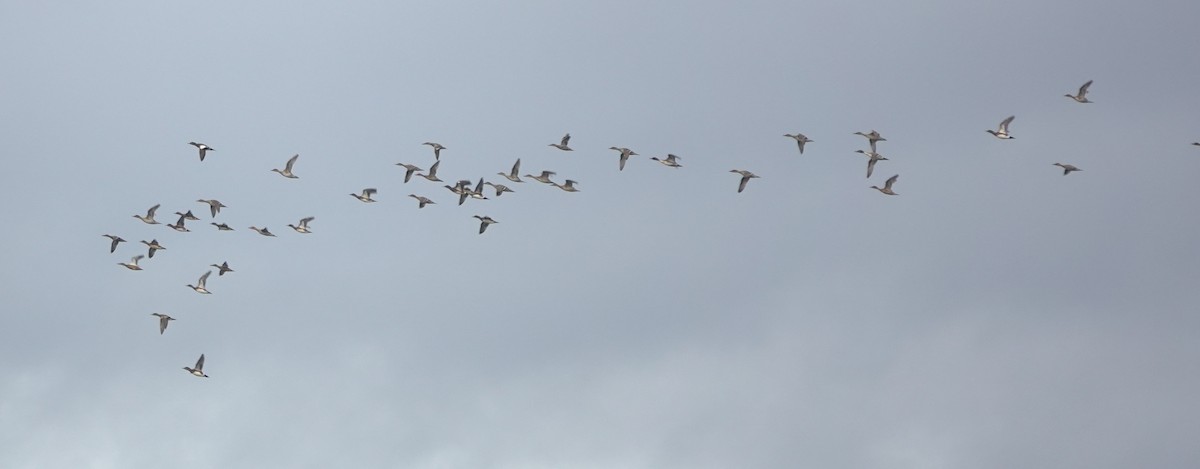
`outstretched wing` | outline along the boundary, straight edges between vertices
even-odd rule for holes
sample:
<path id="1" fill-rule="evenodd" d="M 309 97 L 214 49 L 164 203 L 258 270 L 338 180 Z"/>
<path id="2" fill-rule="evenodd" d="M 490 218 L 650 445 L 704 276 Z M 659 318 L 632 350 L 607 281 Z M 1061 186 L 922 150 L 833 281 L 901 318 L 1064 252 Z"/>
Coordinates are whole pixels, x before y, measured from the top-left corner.
<path id="1" fill-rule="evenodd" d="M 1008 127 L 1015 118 L 1015 114 L 1014 116 L 1010 116 L 1002 121 L 999 126 L 999 130 L 1003 133 L 1007 133 Z"/>

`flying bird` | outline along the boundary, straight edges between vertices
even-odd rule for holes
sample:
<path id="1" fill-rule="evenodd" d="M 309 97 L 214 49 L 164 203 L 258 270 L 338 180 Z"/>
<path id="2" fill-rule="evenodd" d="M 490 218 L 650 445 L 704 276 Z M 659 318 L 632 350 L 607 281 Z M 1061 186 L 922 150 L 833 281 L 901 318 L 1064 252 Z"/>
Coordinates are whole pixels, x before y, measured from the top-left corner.
<path id="1" fill-rule="evenodd" d="M 275 169 L 270 170 L 276 172 L 287 178 L 291 178 L 294 179 L 299 177 L 293 174 L 292 168 L 300 155 L 296 154 L 288 160 L 283 170 Z"/>
<path id="2" fill-rule="evenodd" d="M 350 195 L 365 203 L 372 203 L 377 201 L 370 197 L 378 191 L 374 188 L 367 188 L 362 190 L 362 195 L 351 193 Z"/>
<path id="3" fill-rule="evenodd" d="M 430 168 L 427 174 L 417 174 L 420 176 L 430 181 L 435 182 L 442 182 L 436 174 L 441 161 L 437 161 Z"/>
<path id="4" fill-rule="evenodd" d="M 679 168 L 683 166 L 676 161 L 682 157 L 672 154 L 668 154 L 665 159 L 660 159 L 656 157 L 651 157 L 650 159 L 658 162 L 666 166 L 674 168 Z"/>
<path id="5" fill-rule="evenodd" d="M 107 237 L 111 240 L 110 253 L 113 253 L 120 242 L 125 242 L 125 240 L 118 236 L 108 234 L 104 234 L 103 237 Z"/>
<path id="6" fill-rule="evenodd" d="M 484 232 L 490 224 L 494 224 L 499 222 L 494 220 L 489 216 L 484 216 L 474 215 L 473 217 L 481 221 L 479 232 L 479 234 L 485 233 Z"/>
<path id="7" fill-rule="evenodd" d="M 1000 123 L 998 129 L 994 131 L 990 129 L 986 131 L 991 134 L 1000 139 L 1011 139 L 1015 138 L 1009 135 L 1008 127 L 1015 118 L 1015 116 L 1009 116 Z"/>
<path id="8" fill-rule="evenodd" d="M 209 376 L 203 373 L 203 369 L 205 358 L 204 354 L 202 354 L 197 361 L 194 368 L 186 367 L 182 367 L 187 371 L 193 375 L 197 377 L 203 377 L 207 378 Z"/>
<path id="9" fill-rule="evenodd" d="M 306 217 L 299 220 L 299 226 L 289 224 L 288 226 L 297 232 L 304 234 L 312 233 L 308 227 L 308 223 L 314 220 L 316 217 Z"/>
<path id="10" fill-rule="evenodd" d="M 160 204 L 157 204 L 149 208 L 145 216 L 137 215 L 132 216 L 148 224 L 160 224 L 154 219 L 156 210 L 160 207 Z"/>
<path id="11" fill-rule="evenodd" d="M 215 218 L 215 216 L 219 213 L 221 208 L 227 208 L 221 202 L 215 199 L 209 200 L 200 199 L 196 202 L 208 204 L 210 209 L 211 218 Z"/>
<path id="12" fill-rule="evenodd" d="M 744 190 L 749 180 L 753 178 L 758 178 L 760 177 L 747 170 L 742 170 L 734 169 L 729 172 L 737 173 L 741 175 L 741 179 L 739 183 L 738 190 L 737 192 L 740 193 Z"/>
<path id="13" fill-rule="evenodd" d="M 577 192 L 580 190 L 575 187 L 576 181 L 567 179 L 564 184 L 550 183 L 554 186 L 559 188 L 564 191 L 571 192 Z"/>
<path id="14" fill-rule="evenodd" d="M 154 258 L 154 253 L 158 250 L 165 250 L 166 248 L 159 244 L 156 239 L 153 239 L 149 242 L 142 240 L 141 243 L 148 246 L 148 258 Z"/>
<path id="15" fill-rule="evenodd" d="M 627 148 L 614 146 L 609 148 L 619 152 L 619 171 L 623 171 L 626 162 L 630 156 L 638 155 L 637 153 Z"/>
<path id="16" fill-rule="evenodd" d="M 1076 95 L 1066 94 L 1065 96 L 1070 98 L 1080 103 L 1093 103 L 1085 97 L 1090 86 L 1092 85 L 1093 81 L 1089 80 L 1080 87 Z"/>
<path id="17" fill-rule="evenodd" d="M 217 223 L 213 222 L 209 224 L 216 226 L 219 231 L 233 231 L 233 228 L 229 227 L 227 224 L 223 223 Z"/>
<path id="18" fill-rule="evenodd" d="M 1075 166 L 1069 164 L 1055 163 L 1052 165 L 1060 167 L 1063 169 L 1063 176 L 1067 175 L 1074 171 L 1082 171 Z"/>
<path id="19" fill-rule="evenodd" d="M 867 178 L 870 178 L 873 172 L 873 168 L 878 161 L 884 161 L 889 159 L 884 157 L 878 153 L 874 152 L 865 152 L 862 150 L 856 150 L 856 152 L 863 154 L 869 158 L 867 168 Z"/>
<path id="20" fill-rule="evenodd" d="M 483 178 L 480 178 L 474 190 L 469 193 L 470 197 L 473 198 L 483 200 L 489 200 L 484 194 L 484 190 L 483 188 L 485 184 Z"/>
<path id="21" fill-rule="evenodd" d="M 251 226 L 248 228 L 264 236 L 274 237 L 277 236 L 269 232 L 268 228 L 265 227 L 260 229 L 253 226 Z"/>
<path id="22" fill-rule="evenodd" d="M 417 200 L 419 204 L 419 208 L 423 208 L 429 204 L 434 204 L 437 203 L 427 198 L 422 196 L 418 196 L 414 194 L 409 194 L 409 197 L 413 197 Z"/>
<path id="23" fill-rule="evenodd" d="M 199 157 L 200 161 L 204 161 L 205 156 L 208 151 L 214 151 L 216 150 L 203 143 L 193 142 L 188 143 L 198 149 Z"/>
<path id="24" fill-rule="evenodd" d="M 490 182 L 486 182 L 485 184 L 493 187 L 496 193 L 496 197 L 500 196 L 505 192 L 514 192 L 513 190 L 502 184 L 497 184 Z"/>
<path id="25" fill-rule="evenodd" d="M 187 214 L 178 214 L 181 216 L 175 224 L 167 224 L 167 226 L 179 232 L 190 232 L 190 230 L 186 228 L 185 224 L 187 219 Z"/>
<path id="26" fill-rule="evenodd" d="M 218 269 L 218 275 L 222 277 L 224 273 L 231 272 L 235 271 L 229 267 L 227 261 L 219 265 L 215 264 L 209 265 Z"/>
<path id="27" fill-rule="evenodd" d="M 200 276 L 197 285 L 193 285 L 189 284 L 187 286 L 197 292 L 203 294 L 211 294 L 211 292 L 206 289 L 206 282 L 207 278 L 211 275 L 212 271 L 211 270 Z"/>
<path id="28" fill-rule="evenodd" d="M 510 173 L 496 173 L 502 176 L 513 182 L 519 183 L 523 182 L 518 175 L 521 162 L 518 158 L 512 168 Z"/>
<path id="29" fill-rule="evenodd" d="M 175 212 L 174 214 L 182 217 L 187 220 L 194 221 L 201 220 L 193 214 L 191 210 L 186 211 L 188 212 Z"/>
<path id="30" fill-rule="evenodd" d="M 554 184 L 550 177 L 556 175 L 556 172 L 543 170 L 539 176 L 535 176 L 528 174 L 524 176 L 533 179 L 533 180 L 547 184 Z"/>
<path id="31" fill-rule="evenodd" d="M 144 270 L 138 265 L 138 261 L 144 257 L 143 255 L 137 255 L 132 258 L 130 262 L 126 263 L 118 263 L 118 265 L 122 265 L 130 270 Z"/>
<path id="32" fill-rule="evenodd" d="M 801 133 L 797 133 L 795 134 L 784 134 L 783 136 L 792 138 L 792 139 L 796 140 L 799 149 L 799 153 L 803 155 L 805 143 L 812 142 L 808 137 Z M 878 134 L 875 135 L 878 136 Z"/>
<path id="33" fill-rule="evenodd" d="M 562 138 L 560 143 L 556 144 L 550 144 L 548 145 L 559 149 L 565 151 L 574 151 L 567 145 L 571 137 L 569 133 L 566 133 Z"/>
<path id="34" fill-rule="evenodd" d="M 855 132 L 854 134 L 863 136 L 868 139 L 871 153 L 876 151 L 876 145 L 878 141 L 887 141 L 887 139 L 882 137 L 876 130 L 872 130 L 868 133 L 860 132 Z"/>
<path id="35" fill-rule="evenodd" d="M 409 182 L 414 172 L 418 171 L 422 171 L 422 169 L 414 165 L 403 163 L 396 163 L 396 165 L 404 167 L 406 171 L 404 179 L 404 183 Z"/>
<path id="36" fill-rule="evenodd" d="M 897 193 L 893 192 L 892 187 L 898 178 L 898 174 L 886 180 L 885 185 L 882 189 L 876 186 L 871 186 L 871 188 L 875 189 L 886 195 L 898 195 Z"/>
<path id="37" fill-rule="evenodd" d="M 164 332 L 168 325 L 169 321 L 176 320 L 167 314 L 155 313 L 150 314 L 159 318 L 159 322 L 160 336 Z"/>
<path id="38" fill-rule="evenodd" d="M 435 155 L 435 160 L 440 161 L 440 151 L 447 148 L 439 143 L 431 142 L 424 142 L 423 145 L 427 145 L 432 147 Z"/>

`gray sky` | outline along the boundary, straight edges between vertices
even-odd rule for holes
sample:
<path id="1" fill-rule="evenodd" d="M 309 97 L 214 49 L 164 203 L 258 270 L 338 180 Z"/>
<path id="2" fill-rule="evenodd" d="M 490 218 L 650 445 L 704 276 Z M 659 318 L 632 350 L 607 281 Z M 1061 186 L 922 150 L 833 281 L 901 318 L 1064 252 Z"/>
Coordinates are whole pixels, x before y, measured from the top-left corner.
<path id="1" fill-rule="evenodd" d="M 1191 467 L 1199 463 L 1200 301 L 1195 187 L 1200 167 L 1195 19 L 1197 2 L 868 2 L 445 2 L 299 6 L 294 2 L 0 2 L 0 124 L 5 128 L 0 193 L 6 200 L 0 374 L 0 468 L 394 467 L 399 468 L 1062 468 Z M 442 179 L 490 177 L 521 157 L 523 174 L 552 169 L 582 189 L 573 195 L 533 182 L 509 185 L 516 193 L 460 206 L 440 184 L 403 180 L 397 163 L 432 164 L 426 140 L 443 143 Z M 163 223 L 189 208 L 202 217 L 186 235 L 131 219 L 156 203 Z M 136 273 L 118 267 L 153 237 L 168 247 Z M 864 180 L 866 141 L 852 132 L 883 132 L 876 175 Z M 183 288 L 222 260 L 237 272 L 210 279 L 208 296 Z M 229 206 L 217 218 L 238 231 L 216 233 L 199 198 L 217 198 Z M 1015 114 L 1010 142 L 983 133 Z M 296 181 L 269 172 L 297 152 Z M 1091 105 L 1063 98 L 1091 78 Z M 739 195 L 734 167 L 762 175 Z M 813 139 L 802 156 L 783 134 L 800 131 Z M 900 173 L 894 198 L 867 188 Z M 670 152 L 684 157 L 677 171 L 647 160 Z M 346 194 L 377 186 L 377 204 L 361 204 Z M 205 352 L 207 380 L 182 372 Z M 639 152 L 620 173 L 613 145 Z M 548 147 L 566 132 L 573 134 L 571 154 Z M 178 318 L 160 337 L 153 311 Z M 315 215 L 307 237 L 285 227 Z M 475 213 L 501 221 L 480 236 Z M 191 139 L 217 149 L 199 163 Z M 104 232 L 129 240 L 110 255 Z M 439 202 L 419 211 L 410 192 Z M 249 226 L 268 226 L 278 238 L 255 236 Z M 1084 169 L 1064 178 L 1055 161 Z"/>

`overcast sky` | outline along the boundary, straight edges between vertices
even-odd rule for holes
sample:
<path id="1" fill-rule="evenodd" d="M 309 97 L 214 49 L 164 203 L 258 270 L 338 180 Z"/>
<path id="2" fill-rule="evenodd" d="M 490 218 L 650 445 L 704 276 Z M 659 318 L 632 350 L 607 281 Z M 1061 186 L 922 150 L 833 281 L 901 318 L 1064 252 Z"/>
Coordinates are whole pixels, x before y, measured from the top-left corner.
<path id="1" fill-rule="evenodd" d="M 0 191 L 5 200 L 0 338 L 0 468 L 216 468 L 309 467 L 466 468 L 1180 468 L 1200 465 L 1200 256 L 1196 190 L 1200 167 L 1196 1 L 869 1 L 863 2 L 352 2 L 0 2 L 0 123 L 4 136 Z M 483 176 L 517 192 L 461 205 L 442 185 Z M 519 157 L 523 174 L 551 170 L 578 183 L 578 193 L 500 179 Z M 157 203 L 163 224 L 189 208 L 202 218 L 187 234 L 132 219 Z M 400 161 L 428 168 L 434 158 L 426 140 L 443 143 L 439 183 L 404 179 Z M 865 178 L 867 140 L 852 133 L 873 129 L 886 136 L 873 178 Z M 167 246 L 137 272 L 120 267 L 152 238 Z M 184 287 L 224 260 L 236 271 L 209 279 L 207 296 Z M 217 218 L 237 231 L 216 232 L 202 198 L 228 205 Z M 1062 96 L 1095 79 L 1087 105 Z M 1006 142 L 984 133 L 1015 114 Z M 296 180 L 271 173 L 297 153 Z M 364 205 L 347 194 L 375 186 L 377 203 Z M 897 173 L 896 197 L 869 189 Z M 639 152 L 619 172 L 614 145 Z M 739 195 L 735 168 L 759 174 Z M 184 372 L 204 352 L 206 380 Z M 802 156 L 785 132 L 812 138 Z M 155 312 L 178 319 L 159 336 Z M 570 131 L 572 153 L 548 147 Z M 306 236 L 285 226 L 315 216 Z M 189 140 L 215 147 L 202 163 Z M 475 214 L 499 220 L 480 236 Z M 408 194 L 428 196 L 438 203 L 420 210 Z M 678 170 L 647 159 L 682 156 Z M 104 233 L 127 239 L 110 255 Z M 248 226 L 267 226 L 277 238 L 255 235 Z M 1064 178 L 1056 161 L 1083 169 Z"/>

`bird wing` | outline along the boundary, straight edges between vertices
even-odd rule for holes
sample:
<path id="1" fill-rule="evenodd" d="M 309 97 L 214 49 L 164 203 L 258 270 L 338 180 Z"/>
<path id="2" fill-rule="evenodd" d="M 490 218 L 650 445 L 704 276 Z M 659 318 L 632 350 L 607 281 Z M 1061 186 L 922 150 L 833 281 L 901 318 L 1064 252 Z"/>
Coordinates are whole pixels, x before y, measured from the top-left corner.
<path id="1" fill-rule="evenodd" d="M 898 174 L 897 174 L 886 180 L 885 185 L 885 189 L 890 189 L 895 182 L 896 182 L 898 178 Z"/>
<path id="2" fill-rule="evenodd" d="M 868 163 L 867 174 L 866 178 L 870 178 L 873 172 L 873 168 L 878 160 L 873 158 L 869 159 Z"/>
<path id="3" fill-rule="evenodd" d="M 561 145 L 564 146 L 568 146 L 568 143 L 571 137 L 569 133 L 568 133 L 564 135 L 564 136 L 561 140 Z"/>
<path id="4" fill-rule="evenodd" d="M 300 155 L 296 154 L 288 160 L 285 166 L 285 171 L 286 171 L 290 172 L 292 169 L 294 164 Z"/>
<path id="5" fill-rule="evenodd" d="M 303 227 L 307 228 L 308 223 L 316 219 L 314 218 L 316 217 L 306 217 L 301 219 L 299 223 L 301 227 Z"/>
<path id="6" fill-rule="evenodd" d="M 368 188 L 363 190 L 363 195 L 368 197 L 376 193 L 377 193 L 377 189 L 373 188 Z"/>
<path id="7" fill-rule="evenodd" d="M 157 204 L 148 209 L 146 217 L 149 218 L 153 218 L 156 211 L 160 206 L 160 204 Z"/>
<path id="8" fill-rule="evenodd" d="M 197 361 L 194 368 L 198 371 L 202 371 L 205 360 L 205 356 L 206 355 L 202 354 Z"/>
<path id="9" fill-rule="evenodd" d="M 743 175 L 740 181 L 738 191 L 740 193 L 743 191 L 747 184 L 750 179 L 750 175 Z"/>
<path id="10" fill-rule="evenodd" d="M 433 163 L 428 172 L 427 176 L 432 177 L 436 177 L 436 173 L 438 168 L 440 164 L 440 161 Z"/>
<path id="11" fill-rule="evenodd" d="M 160 331 L 160 335 L 164 332 L 167 327 L 169 319 L 169 317 L 164 315 L 159 315 L 160 319 L 159 321 Z"/>
<path id="12" fill-rule="evenodd" d="M 1007 133 L 1008 127 L 1015 118 L 1015 114 L 1014 116 L 1010 116 L 1002 121 L 999 126 L 999 130 L 1004 133 Z"/>
<path id="13" fill-rule="evenodd" d="M 198 284 L 201 288 L 205 287 L 207 278 L 211 275 L 212 271 L 208 271 L 199 278 Z"/>
<path id="14" fill-rule="evenodd" d="M 1082 98 L 1083 97 L 1087 94 L 1089 87 L 1092 85 L 1093 81 L 1089 80 L 1080 87 L 1078 92 L 1078 96 Z"/>

